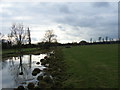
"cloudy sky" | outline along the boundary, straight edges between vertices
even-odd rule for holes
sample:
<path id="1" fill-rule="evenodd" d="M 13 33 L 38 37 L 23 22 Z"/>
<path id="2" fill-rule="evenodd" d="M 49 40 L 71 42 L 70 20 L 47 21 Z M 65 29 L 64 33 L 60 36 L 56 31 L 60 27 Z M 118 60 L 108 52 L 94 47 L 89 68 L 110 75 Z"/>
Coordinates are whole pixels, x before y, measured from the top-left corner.
<path id="1" fill-rule="evenodd" d="M 90 41 L 90 38 L 93 38 L 93 40 L 98 40 L 98 36 L 99 38 L 100 36 L 104 38 L 107 36 L 111 38 L 118 38 L 118 2 L 1 2 L 0 5 L 0 21 L 2 21 L 0 24 L 0 29 L 3 31 L 0 31 L 4 34 L 6 34 L 10 33 L 10 28 L 13 23 L 23 23 L 25 27 L 30 27 L 32 40 L 32 43 L 41 42 L 46 30 L 54 30 L 54 32 L 57 36 L 58 43 L 59 42 L 63 43 L 70 42 L 78 42 L 82 40 Z"/>

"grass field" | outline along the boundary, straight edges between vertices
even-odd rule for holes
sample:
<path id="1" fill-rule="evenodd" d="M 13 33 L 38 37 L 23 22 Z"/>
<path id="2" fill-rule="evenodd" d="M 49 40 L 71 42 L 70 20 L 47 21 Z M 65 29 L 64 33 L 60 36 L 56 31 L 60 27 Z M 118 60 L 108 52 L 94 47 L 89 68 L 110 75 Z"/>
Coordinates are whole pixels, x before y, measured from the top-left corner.
<path id="1" fill-rule="evenodd" d="M 64 48 L 63 51 L 65 62 L 68 66 L 67 69 L 67 73 L 71 74 L 70 75 L 68 79 L 64 83 L 64 87 L 66 87 L 73 88 L 71 87 L 78 88 L 117 88 L 118 86 L 118 45 L 116 44 L 112 44 L 114 45 L 96 45 L 78 46 L 74 46 L 70 48 Z"/>
<path id="2" fill-rule="evenodd" d="M 6 50 L 2 50 L 2 57 L 5 58 L 14 56 L 18 56 L 20 52 L 19 49 L 4 49 Z M 41 50 L 37 48 L 22 48 L 21 51 L 22 49 L 21 53 L 22 52 L 21 54 L 32 54 L 39 53 L 43 50 Z"/>
<path id="3" fill-rule="evenodd" d="M 2 54 L 6 54 L 11 53 L 19 52 L 19 50 L 13 49 L 5 49 L 7 50 L 4 50 L 3 49 Z M 37 48 L 27 48 L 23 49 L 23 51 L 27 51 L 34 50 Z"/>
<path id="4" fill-rule="evenodd" d="M 2 50 L 2 54 L 5 54 L 18 52 L 20 51 L 17 49 L 5 49 L 7 50 Z M 36 48 L 26 48 L 22 49 L 23 52 L 28 51 L 36 50 Z"/>

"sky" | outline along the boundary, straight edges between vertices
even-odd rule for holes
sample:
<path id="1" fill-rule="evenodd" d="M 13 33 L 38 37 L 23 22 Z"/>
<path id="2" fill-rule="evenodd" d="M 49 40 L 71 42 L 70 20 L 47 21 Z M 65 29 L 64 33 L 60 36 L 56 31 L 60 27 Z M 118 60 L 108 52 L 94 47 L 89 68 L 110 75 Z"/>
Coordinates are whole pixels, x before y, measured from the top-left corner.
<path id="1" fill-rule="evenodd" d="M 0 5 L 0 21 L 3 21 L 0 23 L 0 27 L 2 34 L 6 35 L 10 33 L 10 27 L 11 27 L 13 23 L 21 23 L 25 26 L 23 27 L 30 27 L 31 33 L 32 43 L 42 42 L 44 35 L 47 30 L 53 30 L 57 37 L 58 42 L 62 43 L 73 42 L 79 42 L 83 40 L 90 41 L 90 38 L 93 38 L 93 42 L 95 40 L 97 41 L 99 36 L 104 38 L 107 36 L 110 38 L 118 38 L 118 2 L 17 2 L 13 1 L 15 2 L 1 2 Z"/>

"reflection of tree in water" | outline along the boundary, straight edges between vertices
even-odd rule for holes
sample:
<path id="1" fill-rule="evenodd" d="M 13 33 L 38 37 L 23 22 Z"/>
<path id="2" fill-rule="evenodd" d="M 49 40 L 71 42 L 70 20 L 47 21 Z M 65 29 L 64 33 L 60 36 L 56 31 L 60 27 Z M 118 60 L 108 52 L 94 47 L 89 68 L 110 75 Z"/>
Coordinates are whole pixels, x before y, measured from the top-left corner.
<path id="1" fill-rule="evenodd" d="M 29 68 L 27 63 L 23 63 L 23 59 L 22 61 L 23 57 L 21 56 L 19 56 L 19 61 L 20 59 L 19 63 L 16 64 L 12 63 L 11 63 L 10 67 L 10 71 L 14 78 L 15 84 L 17 85 L 23 82 L 28 80 L 29 79 L 33 79 L 33 78 L 31 74 L 31 63 L 32 65 L 31 61 L 32 63 L 31 56 L 30 54 L 29 58 L 27 58 L 29 61 Z M 13 60 L 13 62 L 14 62 L 14 61 Z"/>
<path id="2" fill-rule="evenodd" d="M 4 69 L 7 65 L 8 64 L 6 60 L 1 60 L 0 63 L 0 70 Z"/>
<path id="3" fill-rule="evenodd" d="M 16 57 L 12 57 L 14 58 L 9 59 L 9 63 L 10 67 L 14 66 L 14 64 L 15 64 L 13 59 L 17 60 L 16 59 Z"/>
<path id="4" fill-rule="evenodd" d="M 29 55 L 29 67 L 31 70 L 32 60 L 32 55 Z"/>

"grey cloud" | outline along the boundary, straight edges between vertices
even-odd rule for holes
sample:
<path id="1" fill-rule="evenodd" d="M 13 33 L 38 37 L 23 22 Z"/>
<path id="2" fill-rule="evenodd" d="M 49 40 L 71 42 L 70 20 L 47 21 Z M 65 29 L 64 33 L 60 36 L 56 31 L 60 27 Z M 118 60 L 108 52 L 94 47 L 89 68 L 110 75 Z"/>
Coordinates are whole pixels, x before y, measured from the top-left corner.
<path id="1" fill-rule="evenodd" d="M 4 19 L 5 17 L 4 23 L 11 22 L 17 22 L 11 18 L 18 16 L 30 16 L 34 18 L 31 20 L 20 20 L 23 21 L 25 23 L 45 25 L 60 24 L 62 24 L 57 27 L 62 31 L 65 31 L 66 33 L 66 27 L 67 27 L 71 26 L 72 28 L 68 31 L 70 36 L 79 37 L 79 35 L 84 35 L 84 39 L 85 37 L 85 35 L 83 34 L 86 34 L 86 38 L 88 38 L 92 35 L 94 35 L 94 37 L 103 36 L 107 35 L 107 32 L 111 37 L 115 37 L 116 36 L 117 26 L 117 18 L 114 17 L 117 17 L 117 11 L 116 13 L 114 12 L 116 8 L 113 8 L 116 6 L 117 8 L 117 5 L 115 3 L 113 7 L 112 4 L 106 2 L 88 3 L 47 3 L 37 3 L 35 4 L 27 2 L 28 3 L 23 2 L 25 3 L 12 3 L 15 4 L 15 7 L 7 8 L 6 9 L 12 12 L 12 15 L 4 14 L 3 15 Z M 92 31 L 83 31 L 79 28 L 81 27 L 90 28 Z M 65 25 L 63 24 L 67 25 L 69 25 L 65 27 L 61 25 Z M 102 8 L 95 8 L 98 7 L 104 7 L 104 9 Z M 106 16 L 104 15 L 108 14 L 111 16 Z M 74 33 L 69 33 L 71 32 L 76 32 Z M 84 33 L 82 32 L 86 32 Z M 35 42 L 35 39 L 34 40 Z"/>
<path id="2" fill-rule="evenodd" d="M 68 5 L 62 5 L 60 8 L 60 12 L 62 13 L 66 13 L 64 14 L 68 13 L 67 14 L 72 13 L 68 7 L 66 6 Z"/>
<path id="3" fill-rule="evenodd" d="M 96 2 L 92 5 L 95 7 L 109 7 L 109 5 L 110 7 L 109 2 Z"/>
<path id="4" fill-rule="evenodd" d="M 60 26 L 57 26 L 60 30 L 65 31 L 65 28 L 63 26 L 59 25 Z"/>

